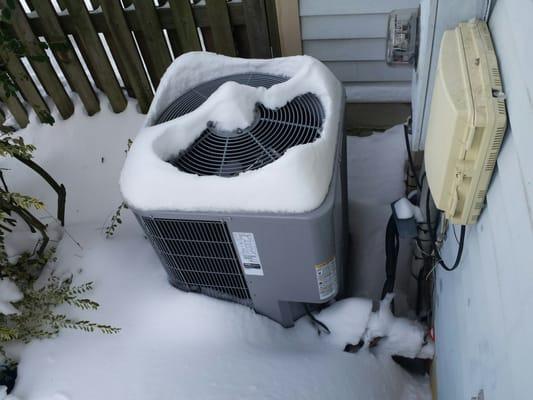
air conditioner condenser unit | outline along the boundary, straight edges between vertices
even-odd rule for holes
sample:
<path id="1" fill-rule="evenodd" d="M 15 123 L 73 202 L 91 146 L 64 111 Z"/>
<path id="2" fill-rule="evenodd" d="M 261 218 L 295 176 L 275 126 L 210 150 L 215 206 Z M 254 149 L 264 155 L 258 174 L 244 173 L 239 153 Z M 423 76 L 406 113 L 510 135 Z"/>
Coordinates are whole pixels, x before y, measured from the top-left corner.
<path id="1" fill-rule="evenodd" d="M 327 303 L 342 291 L 347 245 L 345 146 L 342 127 L 344 96 L 342 85 L 322 63 L 305 56 L 266 60 L 246 60 L 205 53 L 188 53 L 175 60 L 161 81 L 144 126 L 130 149 L 121 176 L 121 188 L 125 201 L 133 211 L 166 270 L 171 284 L 183 290 L 198 292 L 247 305 L 287 327 L 304 313 L 304 304 Z"/>

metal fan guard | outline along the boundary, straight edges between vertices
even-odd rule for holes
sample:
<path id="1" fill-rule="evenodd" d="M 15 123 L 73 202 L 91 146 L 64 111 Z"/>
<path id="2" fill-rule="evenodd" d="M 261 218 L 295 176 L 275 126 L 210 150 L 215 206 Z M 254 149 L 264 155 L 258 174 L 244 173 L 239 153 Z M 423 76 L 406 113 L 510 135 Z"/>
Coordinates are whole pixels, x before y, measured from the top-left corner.
<path id="1" fill-rule="evenodd" d="M 317 96 L 310 92 L 296 97 L 285 105 L 275 110 L 267 108 L 261 104 L 256 104 L 256 116 L 254 121 L 249 127 L 228 132 L 217 129 L 216 125 L 210 121 L 200 136 L 190 146 L 168 162 L 185 172 L 198 175 L 213 175 L 230 177 L 246 171 L 260 168 L 276 160 L 284 154 L 287 149 L 297 145 L 309 143 L 319 138 L 324 118 L 324 111 L 321 103 Z M 203 83 L 174 100 L 157 119 L 156 125 L 179 117 L 195 110 L 220 86 L 225 82 L 232 81 L 254 87 L 264 87 L 269 88 L 275 84 L 285 82 L 287 78 L 269 74 L 248 73 L 227 76 Z"/>

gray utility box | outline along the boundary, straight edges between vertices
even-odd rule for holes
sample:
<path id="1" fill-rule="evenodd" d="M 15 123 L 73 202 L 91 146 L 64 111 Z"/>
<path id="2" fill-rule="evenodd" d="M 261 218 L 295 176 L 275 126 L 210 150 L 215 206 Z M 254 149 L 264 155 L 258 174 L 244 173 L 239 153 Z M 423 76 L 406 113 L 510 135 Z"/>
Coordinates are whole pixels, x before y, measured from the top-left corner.
<path id="1" fill-rule="evenodd" d="M 170 283 L 178 288 L 244 304 L 287 327 L 292 326 L 295 320 L 305 313 L 304 304 L 325 304 L 342 293 L 347 262 L 346 155 L 344 134 L 340 123 L 333 172 L 328 194 L 322 204 L 315 210 L 298 214 L 250 212 L 219 212 L 145 211 L 132 209 L 168 273 Z M 234 141 L 246 140 L 247 130 L 230 134 L 217 132 L 208 126 L 201 138 L 175 160 L 169 160 L 180 170 L 201 175 L 211 174 L 232 177 L 242 168 L 260 167 L 257 162 L 265 148 L 257 148 L 258 156 L 246 167 L 246 157 L 241 157 L 242 162 L 223 165 L 215 158 L 194 164 L 203 151 L 201 146 L 210 140 L 224 140 L 228 149 Z M 316 96 L 305 95 L 295 99 L 310 106 L 297 109 L 315 111 L 308 119 L 316 122 L 316 129 L 306 129 L 305 136 L 299 136 L 298 140 L 312 141 L 320 135 L 324 114 Z M 194 91 L 205 90 L 204 98 L 225 81 L 243 79 L 248 84 L 254 80 L 261 80 L 261 85 L 268 87 L 272 79 L 287 79 L 268 76 L 248 76 L 236 75 L 208 83 Z M 202 103 L 190 99 L 195 93 L 187 93 L 180 98 L 187 98 L 186 105 L 179 99 L 162 114 L 165 120 L 177 117 Z M 276 135 L 290 137 L 295 129 L 280 129 L 278 125 L 276 130 L 268 129 L 250 134 L 254 140 L 264 138 L 265 142 Z M 268 110 L 258 105 L 259 127 L 263 113 L 268 113 L 268 121 L 291 113 Z M 277 143 L 287 143 L 284 139 L 268 148 L 269 153 L 262 163 L 272 162 L 273 154 L 283 155 L 284 147 L 273 151 Z M 341 107 L 341 122 L 344 106 L 343 101 Z M 202 169 L 195 169 L 198 164 Z"/>
<path id="2" fill-rule="evenodd" d="M 303 303 L 319 304 L 333 300 L 343 289 L 345 268 L 347 264 L 346 187 L 345 175 L 346 163 L 344 137 L 339 133 L 338 148 L 333 177 L 328 195 L 320 207 L 310 212 L 299 214 L 188 212 L 134 212 L 167 271 L 170 283 L 183 290 L 200 292 L 211 296 L 238 302 L 252 307 L 259 313 L 269 317 L 286 327 L 290 327 L 304 312 Z"/>

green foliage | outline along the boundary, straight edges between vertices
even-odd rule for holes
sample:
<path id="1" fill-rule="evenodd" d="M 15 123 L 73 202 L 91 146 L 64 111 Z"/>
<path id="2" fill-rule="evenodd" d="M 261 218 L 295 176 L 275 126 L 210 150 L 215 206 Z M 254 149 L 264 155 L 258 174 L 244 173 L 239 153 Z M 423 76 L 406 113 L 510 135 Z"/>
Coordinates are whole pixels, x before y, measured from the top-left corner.
<path id="1" fill-rule="evenodd" d="M 116 231 L 118 227 L 122 222 L 121 215 L 122 210 L 128 208 L 126 204 L 127 203 L 122 202 L 117 208 L 114 214 L 112 215 L 110 223 L 105 229 L 105 234 L 107 239 L 115 235 Z"/>
<path id="2" fill-rule="evenodd" d="M 71 277 L 61 279 L 52 273 L 45 285 L 38 285 L 37 282 L 45 266 L 51 262 L 55 262 L 54 250 L 47 247 L 48 239 L 45 225 L 32 214 L 33 210 L 43 209 L 44 205 L 40 200 L 22 193 L 10 192 L 2 171 L 0 171 L 0 278 L 12 280 L 23 295 L 22 300 L 12 303 L 19 313 L 6 315 L 0 313 L 0 358 L 7 359 L 3 347 L 8 343 L 14 341 L 28 342 L 33 339 L 53 338 L 62 328 L 74 329 L 89 332 L 99 331 L 108 334 L 118 333 L 120 329 L 104 324 L 70 318 L 66 314 L 56 312 L 57 306 L 67 305 L 84 310 L 96 310 L 100 306 L 85 295 L 93 289 L 93 283 L 89 282 L 79 285 L 74 285 Z M 9 260 L 5 247 L 5 235 L 12 231 L 20 219 L 34 231 L 39 231 L 42 237 L 41 244 L 33 251 L 22 254 L 14 261 Z M 33 162 L 28 163 L 35 147 L 25 143 L 21 137 L 14 136 L 10 133 L 0 133 L 0 156 L 17 158 L 42 176 L 52 185 L 58 185 L 42 168 Z M 116 224 L 120 223 L 120 212 L 115 219 Z"/>
<path id="3" fill-rule="evenodd" d="M 25 158 L 31 158 L 31 154 L 36 147 L 30 144 L 25 144 L 23 138 L 14 135 L 10 132 L 2 132 L 0 135 L 0 156 L 17 156 Z"/>
<path id="4" fill-rule="evenodd" d="M 0 349 L 3 343 L 14 341 L 20 341 L 26 343 L 34 339 L 44 339 L 54 337 L 63 328 L 73 329 L 88 332 L 99 331 L 108 334 L 118 333 L 120 329 L 104 324 L 100 324 L 84 320 L 71 319 L 64 314 L 55 312 L 55 308 L 63 303 L 85 310 L 98 310 L 99 304 L 83 296 L 93 288 L 93 283 L 89 282 L 79 285 L 73 285 L 72 277 L 61 279 L 52 274 L 49 278 L 47 284 L 37 289 L 22 278 L 18 280 L 18 284 L 24 296 L 22 300 L 14 304 L 20 314 L 4 315 L 0 313 Z"/>
<path id="5" fill-rule="evenodd" d="M 109 225 L 105 227 L 105 234 L 107 239 L 108 239 L 115 235 L 119 225 L 122 223 L 121 213 L 123 209 L 128 209 L 127 203 L 122 202 L 117 208 L 111 218 Z M 133 143 L 132 139 L 128 138 L 127 146 L 124 152 L 127 154 L 129 151 Z"/>

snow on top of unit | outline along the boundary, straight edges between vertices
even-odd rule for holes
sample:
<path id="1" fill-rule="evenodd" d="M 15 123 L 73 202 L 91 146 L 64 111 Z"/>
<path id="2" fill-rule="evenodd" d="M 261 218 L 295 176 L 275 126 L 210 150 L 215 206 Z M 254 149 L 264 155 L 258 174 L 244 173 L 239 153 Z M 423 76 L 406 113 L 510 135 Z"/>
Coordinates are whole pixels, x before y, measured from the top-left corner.
<path id="1" fill-rule="evenodd" d="M 337 138 L 340 123 L 343 92 L 342 85 L 322 63 L 309 56 L 297 56 L 268 60 L 240 59 L 204 52 L 191 52 L 181 56 L 172 63 L 161 80 L 143 127 L 132 145 L 122 171 L 120 182 L 121 192 L 128 205 L 140 210 L 305 212 L 317 208 L 326 197 L 332 176 Z M 229 130 L 249 126 L 253 119 L 254 107 L 258 102 L 271 109 L 282 107 L 295 97 L 311 92 L 320 99 L 325 113 L 321 136 L 314 142 L 289 148 L 279 159 L 258 169 L 244 172 L 235 177 L 199 176 L 181 171 L 166 161 L 176 156 L 194 142 L 204 130 L 208 122 L 214 122 L 218 128 Z M 282 76 L 290 79 L 268 89 L 252 87 L 235 83 L 224 83 L 196 110 L 173 120 L 153 125 L 161 113 L 178 97 L 199 84 L 216 78 L 243 73 L 258 73 Z"/>
<path id="2" fill-rule="evenodd" d="M 229 131 L 237 129 L 243 129 L 251 125 L 254 120 L 255 104 L 260 101 L 266 88 L 256 88 L 231 81 L 223 83 L 204 103 L 211 111 L 210 116 L 211 120 L 218 129 Z"/>

